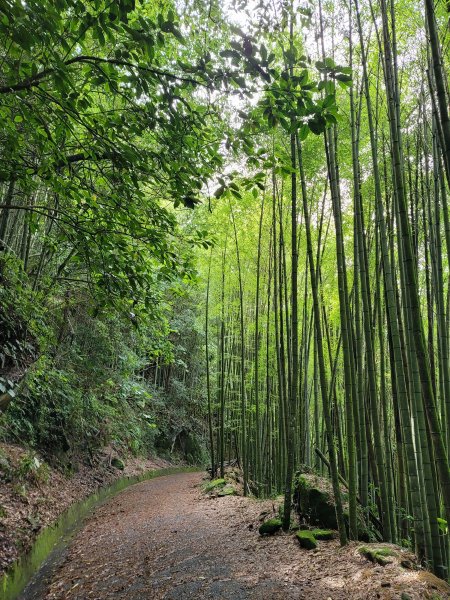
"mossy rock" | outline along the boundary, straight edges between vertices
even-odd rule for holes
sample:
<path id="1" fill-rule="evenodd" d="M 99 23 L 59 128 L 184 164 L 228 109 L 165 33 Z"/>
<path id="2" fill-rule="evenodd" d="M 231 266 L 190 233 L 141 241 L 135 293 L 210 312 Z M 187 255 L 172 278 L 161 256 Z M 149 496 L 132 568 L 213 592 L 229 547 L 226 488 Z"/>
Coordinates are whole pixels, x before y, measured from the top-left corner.
<path id="1" fill-rule="evenodd" d="M 331 530 L 323 529 L 315 529 L 310 532 L 314 535 L 314 536 L 316 540 L 330 540 L 334 538 L 335 536 L 335 532 Z"/>
<path id="2" fill-rule="evenodd" d="M 312 531 L 305 530 L 297 531 L 296 536 L 301 547 L 310 550 L 317 548 L 317 541 Z"/>
<path id="3" fill-rule="evenodd" d="M 392 550 L 388 548 L 374 548 L 360 547 L 358 550 L 359 553 L 367 559 L 374 563 L 384 566 L 393 562 L 390 558 L 398 555 Z"/>
<path id="4" fill-rule="evenodd" d="M 217 488 L 221 488 L 225 486 L 226 484 L 226 480 L 222 478 L 218 478 L 220 479 L 215 479 L 206 484 L 205 484 L 204 488 L 203 488 L 205 492 L 210 492 L 216 489 Z"/>
<path id="5" fill-rule="evenodd" d="M 337 530 L 338 528 L 334 498 L 330 480 L 310 473 L 301 473 L 296 475 L 294 493 L 294 500 L 299 516 L 305 519 L 314 527 L 330 530 Z M 358 531 L 358 539 L 362 541 L 369 542 L 371 538 L 366 526 L 362 510 L 358 509 L 357 521 Z M 348 530 L 349 519 L 347 508 L 345 504 L 348 494 L 342 492 L 342 496 L 344 501 L 344 519 Z"/>
<path id="6" fill-rule="evenodd" d="M 337 522 L 334 502 L 329 493 L 313 484 L 313 481 L 320 478 L 311 478 L 303 474 L 297 476 L 296 483 L 295 496 L 299 512 L 313 524 L 329 529 L 337 529 Z"/>
<path id="7" fill-rule="evenodd" d="M 236 495 L 236 490 L 231 484 L 227 484 L 221 489 L 220 490 L 217 495 L 220 497 L 222 497 L 232 495 Z"/>
<path id="8" fill-rule="evenodd" d="M 259 530 L 260 535 L 272 535 L 281 529 L 282 525 L 282 521 L 278 518 L 269 519 L 260 525 Z"/>
<path id="9" fill-rule="evenodd" d="M 112 466 L 117 469 L 122 470 L 126 469 L 125 468 L 125 465 L 123 461 L 120 459 L 116 457 L 111 460 L 111 466 Z"/>

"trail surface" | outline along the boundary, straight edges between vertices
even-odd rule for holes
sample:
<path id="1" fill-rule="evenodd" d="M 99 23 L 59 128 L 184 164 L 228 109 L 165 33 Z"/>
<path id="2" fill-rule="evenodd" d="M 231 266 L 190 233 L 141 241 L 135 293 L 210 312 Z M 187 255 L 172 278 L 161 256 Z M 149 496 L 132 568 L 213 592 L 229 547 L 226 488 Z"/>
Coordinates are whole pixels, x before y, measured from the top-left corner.
<path id="1" fill-rule="evenodd" d="M 418 580 L 415 573 L 402 570 L 401 574 L 369 564 L 355 552 L 355 545 L 341 550 L 335 541 L 324 543 L 316 553 L 300 549 L 292 536 L 278 535 L 271 538 L 261 538 L 257 533 L 260 511 L 273 509 L 272 501 L 257 502 L 241 497 L 207 498 L 200 492 L 201 474 L 187 473 L 162 477 L 132 486 L 97 509 L 73 540 L 57 566 L 50 573 L 44 589 L 35 596 L 38 600 L 157 600 L 212 599 L 257 600 L 296 599 L 321 600 L 400 598 L 407 590 L 411 599 L 431 597 L 425 591 L 427 584 Z"/>

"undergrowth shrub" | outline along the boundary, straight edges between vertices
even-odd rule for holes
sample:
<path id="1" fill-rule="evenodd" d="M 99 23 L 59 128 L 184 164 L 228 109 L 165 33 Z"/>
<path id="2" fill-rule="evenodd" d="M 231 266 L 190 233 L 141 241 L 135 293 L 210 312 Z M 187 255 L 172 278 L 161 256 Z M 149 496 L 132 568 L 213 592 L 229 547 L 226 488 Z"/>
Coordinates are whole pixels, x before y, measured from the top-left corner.
<path id="1" fill-rule="evenodd" d="M 92 304 L 92 298 L 80 290 L 61 293 L 56 289 L 46 297 L 37 295 L 14 259 L 4 259 L 0 264 L 0 322 L 3 338 L 15 342 L 18 355 L 25 356 L 24 348 L 29 350 L 26 360 L 4 360 L 6 377 L 18 365 L 22 365 L 20 392 L 11 401 L 6 412 L 0 414 L 0 439 L 25 445 L 42 452 L 45 457 L 66 466 L 74 461 L 91 459 L 97 449 L 111 445 L 119 452 L 145 456 L 159 450 L 167 455 L 176 453 L 190 462 L 201 462 L 205 454 L 202 439 L 202 420 L 205 403 L 202 383 L 199 378 L 197 393 L 193 394 L 191 377 L 202 367 L 197 365 L 198 332 L 188 330 L 191 315 L 178 315 L 171 325 L 168 318 L 169 313 L 153 314 L 138 328 L 121 312 L 100 313 Z M 170 375 L 162 386 L 149 375 L 157 361 Z"/>
<path id="2" fill-rule="evenodd" d="M 17 470 L 17 475 L 20 480 L 25 480 L 36 485 L 40 485 L 48 482 L 50 474 L 49 466 L 33 453 L 26 453 L 20 460 Z"/>
<path id="3" fill-rule="evenodd" d="M 18 380 L 37 356 L 38 348 L 44 346 L 45 339 L 50 339 L 51 335 L 38 294 L 33 291 L 27 276 L 22 269 L 21 262 L 13 255 L 0 253 L 0 376 L 6 376 L 14 382 Z"/>

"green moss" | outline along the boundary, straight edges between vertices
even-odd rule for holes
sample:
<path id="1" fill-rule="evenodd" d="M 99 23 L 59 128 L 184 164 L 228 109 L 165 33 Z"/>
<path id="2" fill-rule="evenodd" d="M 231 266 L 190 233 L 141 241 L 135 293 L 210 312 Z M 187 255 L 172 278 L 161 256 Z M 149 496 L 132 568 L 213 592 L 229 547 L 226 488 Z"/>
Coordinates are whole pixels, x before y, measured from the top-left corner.
<path id="1" fill-rule="evenodd" d="M 282 521 L 278 518 L 273 518 L 266 521 L 259 527 L 259 531 L 260 535 L 272 535 L 282 528 Z"/>
<path id="2" fill-rule="evenodd" d="M 317 542 L 315 537 L 312 531 L 305 530 L 301 530 L 295 533 L 301 547 L 307 549 L 313 549 L 317 548 Z"/>
<path id="3" fill-rule="evenodd" d="M 226 480 L 222 478 L 220 478 L 211 481 L 204 485 L 204 491 L 207 492 L 213 491 L 214 489 L 222 487 L 226 485 Z"/>
<path id="4" fill-rule="evenodd" d="M 376 550 L 377 554 L 381 555 L 382 556 L 396 556 L 397 554 L 393 550 L 386 548 L 381 548 Z"/>
<path id="5" fill-rule="evenodd" d="M 230 495 L 234 495 L 236 494 L 236 490 L 235 489 L 231 484 L 227 484 L 218 492 L 218 496 L 221 497 Z"/>
<path id="6" fill-rule="evenodd" d="M 372 562 L 384 566 L 392 562 L 389 558 L 396 556 L 396 553 L 392 550 L 388 548 L 373 548 L 361 547 L 357 550 L 360 554 Z"/>
<path id="7" fill-rule="evenodd" d="M 332 530 L 322 529 L 315 529 L 311 532 L 317 540 L 330 540 L 334 538 L 336 533 Z"/>
<path id="8" fill-rule="evenodd" d="M 307 489 L 309 484 L 308 483 L 307 479 L 304 474 L 299 474 L 295 477 L 294 484 L 294 488 L 296 489 L 300 488 Z"/>

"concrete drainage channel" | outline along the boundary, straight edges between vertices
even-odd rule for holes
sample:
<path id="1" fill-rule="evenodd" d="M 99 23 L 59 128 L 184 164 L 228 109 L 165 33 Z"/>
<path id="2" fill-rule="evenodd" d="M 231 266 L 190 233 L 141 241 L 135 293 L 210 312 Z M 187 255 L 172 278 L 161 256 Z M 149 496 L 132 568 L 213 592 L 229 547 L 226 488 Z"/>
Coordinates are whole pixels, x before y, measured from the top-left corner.
<path id="1" fill-rule="evenodd" d="M 162 476 L 186 472 L 194 472 L 202 470 L 198 467 L 172 467 L 150 471 L 138 476 L 121 478 L 108 487 L 102 488 L 84 500 L 77 503 L 68 508 L 59 518 L 56 523 L 45 528 L 37 537 L 30 552 L 19 559 L 0 580 L 0 596 L 2 600 L 29 600 L 42 598 L 42 588 L 46 577 L 61 559 L 71 538 L 81 527 L 85 518 L 97 507 L 131 485 Z"/>

